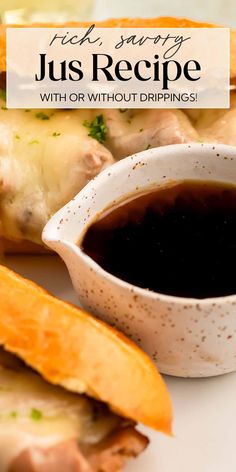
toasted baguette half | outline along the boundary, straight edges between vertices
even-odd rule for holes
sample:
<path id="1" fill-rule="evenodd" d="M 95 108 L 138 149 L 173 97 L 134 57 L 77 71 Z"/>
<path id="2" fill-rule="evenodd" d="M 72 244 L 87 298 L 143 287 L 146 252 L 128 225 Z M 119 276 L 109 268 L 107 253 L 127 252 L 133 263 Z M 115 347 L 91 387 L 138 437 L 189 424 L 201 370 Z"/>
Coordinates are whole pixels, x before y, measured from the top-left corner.
<path id="1" fill-rule="evenodd" d="M 110 19 L 98 22 L 97 21 L 83 22 L 67 22 L 62 25 L 51 23 L 45 24 L 41 23 L 29 24 L 23 26 L 25 27 L 78 27 L 86 27 L 94 23 L 98 27 L 109 27 L 113 28 L 118 27 L 129 27 L 170 28 L 204 28 L 223 27 L 218 25 L 202 22 L 196 22 L 186 18 L 164 17 L 159 17 L 155 18 L 146 19 L 138 18 L 124 18 Z M 22 25 L 0 25 L 0 73 L 6 71 L 6 27 L 22 27 Z M 230 71 L 231 79 L 236 79 L 236 30 L 231 29 L 231 43 L 230 60 L 231 64 Z"/>
<path id="2" fill-rule="evenodd" d="M 63 386 L 68 390 L 82 394 L 86 394 L 108 404 L 113 412 L 171 435 L 172 411 L 171 401 L 165 383 L 148 356 L 122 334 L 78 308 L 53 297 L 40 287 L 32 282 L 21 277 L 4 266 L 0 266 L 0 344 L 8 351 L 15 354 L 43 376 L 47 380 L 53 384 Z"/>

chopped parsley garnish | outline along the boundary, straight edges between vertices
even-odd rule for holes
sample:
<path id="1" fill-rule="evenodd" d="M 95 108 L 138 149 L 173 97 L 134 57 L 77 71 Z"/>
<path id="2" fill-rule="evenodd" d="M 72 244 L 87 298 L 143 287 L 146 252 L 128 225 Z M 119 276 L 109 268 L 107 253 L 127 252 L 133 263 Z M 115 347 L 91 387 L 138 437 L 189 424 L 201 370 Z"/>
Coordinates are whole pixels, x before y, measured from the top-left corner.
<path id="1" fill-rule="evenodd" d="M 57 137 L 61 135 L 62 134 L 58 132 L 54 132 L 52 135 L 53 137 Z"/>
<path id="2" fill-rule="evenodd" d="M 36 118 L 40 119 L 44 121 L 45 120 L 49 120 L 50 118 L 51 117 L 43 112 L 39 112 L 35 114 Z"/>
<path id="3" fill-rule="evenodd" d="M 39 410 L 35 408 L 32 408 L 31 413 L 30 415 L 32 420 L 37 421 L 41 420 L 43 416 L 42 412 Z"/>
<path id="4" fill-rule="evenodd" d="M 85 127 L 89 129 L 89 131 L 88 136 L 89 136 L 97 140 L 101 144 L 105 142 L 106 138 L 107 131 L 108 131 L 103 115 L 99 115 L 95 117 L 93 121 L 89 122 L 86 119 L 83 124 Z"/>
<path id="5" fill-rule="evenodd" d="M 35 144 L 39 144 L 39 141 L 36 139 L 33 140 L 28 143 L 30 145 Z"/>
<path id="6" fill-rule="evenodd" d="M 6 90 L 4 89 L 0 89 L 0 98 L 5 101 L 6 101 Z"/>

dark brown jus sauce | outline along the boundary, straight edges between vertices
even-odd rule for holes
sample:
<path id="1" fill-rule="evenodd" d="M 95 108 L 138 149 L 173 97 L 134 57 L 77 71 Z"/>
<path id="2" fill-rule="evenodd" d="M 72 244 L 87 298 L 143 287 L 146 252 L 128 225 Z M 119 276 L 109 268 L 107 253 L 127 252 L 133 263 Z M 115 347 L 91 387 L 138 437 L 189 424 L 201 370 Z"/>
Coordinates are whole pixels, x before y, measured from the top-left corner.
<path id="1" fill-rule="evenodd" d="M 187 297 L 202 298 L 231 295 L 236 293 L 236 186 L 196 181 L 188 181 L 182 183 L 174 184 L 135 198 L 131 201 L 122 203 L 116 208 L 108 210 L 95 221 L 90 227 L 86 233 L 82 243 L 82 250 L 108 272 L 134 285 L 164 294 Z"/>

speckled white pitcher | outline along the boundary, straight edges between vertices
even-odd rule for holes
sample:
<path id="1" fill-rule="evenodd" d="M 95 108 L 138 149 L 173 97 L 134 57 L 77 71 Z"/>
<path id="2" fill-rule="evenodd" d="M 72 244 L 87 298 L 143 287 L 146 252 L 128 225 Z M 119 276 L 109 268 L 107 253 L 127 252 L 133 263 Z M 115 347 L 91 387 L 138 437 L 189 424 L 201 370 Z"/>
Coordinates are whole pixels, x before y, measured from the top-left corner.
<path id="1" fill-rule="evenodd" d="M 52 217 L 43 232 L 43 240 L 51 248 L 60 254 L 69 269 L 73 284 L 83 306 L 100 318 L 121 330 L 139 344 L 156 362 L 161 372 L 172 375 L 187 377 L 201 377 L 217 375 L 236 370 L 236 295 L 202 300 L 169 296 L 142 289 L 125 282 L 106 272 L 80 249 L 77 244 L 97 215 L 109 206 L 119 202 L 122 198 L 167 184 L 171 181 L 195 180 L 214 181 L 236 184 L 236 148 L 222 145 L 192 144 L 167 146 L 146 151 L 125 159 L 107 169 L 91 182 L 70 202 Z"/>

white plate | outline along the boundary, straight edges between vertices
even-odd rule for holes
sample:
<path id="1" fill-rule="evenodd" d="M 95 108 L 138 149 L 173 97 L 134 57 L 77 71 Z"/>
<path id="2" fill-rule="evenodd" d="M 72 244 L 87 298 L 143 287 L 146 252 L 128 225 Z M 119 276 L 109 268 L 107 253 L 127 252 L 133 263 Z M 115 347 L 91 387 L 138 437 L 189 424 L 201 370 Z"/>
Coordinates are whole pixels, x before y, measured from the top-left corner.
<path id="1" fill-rule="evenodd" d="M 145 453 L 136 461 L 131 461 L 127 467 L 126 472 L 236 472 L 236 374 L 229 374 L 224 376 L 214 378 L 194 380 L 190 379 L 166 378 L 173 400 L 175 413 L 174 432 L 174 438 L 165 437 L 146 428 L 140 428 L 151 438 L 151 444 Z M 7 266 L 38 283 L 54 294 L 61 298 L 79 304 L 74 292 L 65 265 L 55 256 L 45 256 L 25 257 L 19 256 L 17 257 L 8 257 L 5 262 Z"/>

